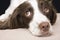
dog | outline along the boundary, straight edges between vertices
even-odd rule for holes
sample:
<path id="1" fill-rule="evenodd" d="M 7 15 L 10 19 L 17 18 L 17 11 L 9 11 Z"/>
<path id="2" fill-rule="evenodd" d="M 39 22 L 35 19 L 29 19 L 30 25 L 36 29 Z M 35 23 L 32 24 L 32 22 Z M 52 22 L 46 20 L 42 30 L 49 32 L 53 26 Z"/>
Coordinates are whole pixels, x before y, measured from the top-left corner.
<path id="1" fill-rule="evenodd" d="M 47 35 L 52 33 L 52 25 L 54 25 L 56 21 L 57 16 L 56 13 L 55 9 L 52 4 L 52 0 L 11 0 L 10 6 L 9 6 L 5 12 L 5 14 L 1 15 L 0 18 L 0 27 L 1 31 L 3 29 L 12 29 L 23 28 L 27 28 L 32 34 L 36 36 L 40 36 Z"/>

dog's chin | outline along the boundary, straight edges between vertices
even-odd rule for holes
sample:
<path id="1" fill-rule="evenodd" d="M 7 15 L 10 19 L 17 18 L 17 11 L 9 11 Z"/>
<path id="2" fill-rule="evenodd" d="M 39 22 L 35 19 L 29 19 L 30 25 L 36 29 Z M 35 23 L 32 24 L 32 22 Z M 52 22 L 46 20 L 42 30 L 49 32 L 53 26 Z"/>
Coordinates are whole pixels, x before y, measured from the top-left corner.
<path id="1" fill-rule="evenodd" d="M 40 37 L 48 37 L 52 35 L 53 34 L 51 30 L 50 30 L 47 32 L 41 32 L 40 30 L 36 31 L 35 29 L 35 31 L 29 30 L 33 36 Z"/>
<path id="2" fill-rule="evenodd" d="M 40 37 L 48 37 L 52 35 L 52 33 L 48 33 L 44 34 L 40 33 L 41 34 L 34 34 L 32 33 L 33 36 Z"/>

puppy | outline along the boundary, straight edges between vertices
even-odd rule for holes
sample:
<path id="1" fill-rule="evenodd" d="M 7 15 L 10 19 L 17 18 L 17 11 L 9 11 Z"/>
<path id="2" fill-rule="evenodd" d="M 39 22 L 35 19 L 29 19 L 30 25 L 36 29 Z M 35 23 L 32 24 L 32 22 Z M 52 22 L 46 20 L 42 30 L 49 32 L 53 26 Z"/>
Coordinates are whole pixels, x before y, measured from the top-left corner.
<path id="1" fill-rule="evenodd" d="M 8 9 L 6 10 L 5 15 L 4 13 L 1 17 L 0 15 L 0 29 L 12 29 L 21 28 L 25 28 L 29 29 L 32 34 L 37 36 L 41 36 L 50 34 L 52 31 L 52 26 L 56 21 L 57 16 L 56 13 L 55 9 L 52 4 L 52 0 L 11 0 L 11 3 Z"/>

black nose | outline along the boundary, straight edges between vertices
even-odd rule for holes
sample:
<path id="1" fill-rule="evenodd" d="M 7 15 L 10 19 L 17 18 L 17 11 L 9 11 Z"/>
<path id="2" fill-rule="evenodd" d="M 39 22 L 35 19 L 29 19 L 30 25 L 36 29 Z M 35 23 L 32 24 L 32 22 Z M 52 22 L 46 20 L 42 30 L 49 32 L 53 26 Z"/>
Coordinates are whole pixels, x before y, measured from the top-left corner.
<path id="1" fill-rule="evenodd" d="M 39 26 L 41 30 L 45 32 L 46 31 L 48 31 L 50 27 L 48 22 L 42 22 Z"/>

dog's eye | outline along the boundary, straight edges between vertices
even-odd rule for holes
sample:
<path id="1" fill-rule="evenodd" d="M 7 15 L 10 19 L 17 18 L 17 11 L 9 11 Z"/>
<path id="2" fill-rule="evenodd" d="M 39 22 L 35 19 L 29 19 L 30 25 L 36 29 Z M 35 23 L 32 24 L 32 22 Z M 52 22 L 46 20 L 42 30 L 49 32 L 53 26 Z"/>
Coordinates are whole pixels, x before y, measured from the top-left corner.
<path id="1" fill-rule="evenodd" d="M 33 15 L 33 8 L 32 7 L 28 7 L 25 11 L 24 16 L 28 18 L 31 18 Z"/>
<path id="2" fill-rule="evenodd" d="M 31 17 L 32 13 L 28 10 L 27 12 L 26 10 L 25 16 L 27 17 Z"/>
<path id="3" fill-rule="evenodd" d="M 43 11 L 46 13 L 50 12 L 49 11 L 49 9 L 45 8 Z"/>

